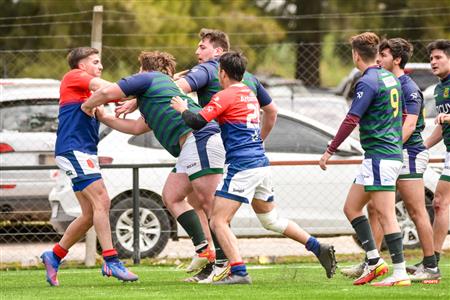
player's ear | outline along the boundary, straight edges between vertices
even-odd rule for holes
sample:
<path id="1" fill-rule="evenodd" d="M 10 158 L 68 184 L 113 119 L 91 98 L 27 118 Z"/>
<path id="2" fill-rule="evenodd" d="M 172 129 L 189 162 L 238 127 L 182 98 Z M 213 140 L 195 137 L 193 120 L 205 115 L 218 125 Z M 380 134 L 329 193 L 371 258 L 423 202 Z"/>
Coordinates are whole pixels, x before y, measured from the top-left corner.
<path id="1" fill-rule="evenodd" d="M 219 47 L 215 48 L 214 49 L 214 56 L 220 56 L 224 53 L 223 48 Z"/>
<path id="2" fill-rule="evenodd" d="M 398 57 L 394 59 L 393 62 L 394 65 L 400 65 L 401 61 L 401 59 L 402 58 Z"/>

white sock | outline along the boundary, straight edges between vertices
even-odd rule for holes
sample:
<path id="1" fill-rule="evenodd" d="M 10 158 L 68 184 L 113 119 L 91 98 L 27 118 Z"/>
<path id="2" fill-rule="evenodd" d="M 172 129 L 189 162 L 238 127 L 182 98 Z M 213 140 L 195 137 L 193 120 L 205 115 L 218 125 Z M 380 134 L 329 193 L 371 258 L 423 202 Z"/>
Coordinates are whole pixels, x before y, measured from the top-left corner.
<path id="1" fill-rule="evenodd" d="M 368 259 L 373 259 L 378 258 L 380 257 L 379 253 L 377 249 L 373 249 L 375 250 L 371 250 L 366 253 Z"/>
<path id="2" fill-rule="evenodd" d="M 401 263 L 393 264 L 393 275 L 395 278 L 402 279 L 408 278 L 408 275 L 406 271 L 406 262 L 404 261 Z"/>

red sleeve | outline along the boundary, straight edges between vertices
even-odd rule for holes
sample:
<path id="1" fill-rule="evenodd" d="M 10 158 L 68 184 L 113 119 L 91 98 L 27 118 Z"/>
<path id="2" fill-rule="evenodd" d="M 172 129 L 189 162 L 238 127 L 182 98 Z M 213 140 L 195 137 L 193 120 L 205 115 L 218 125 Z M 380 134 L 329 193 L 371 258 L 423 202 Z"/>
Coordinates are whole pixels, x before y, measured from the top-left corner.
<path id="1" fill-rule="evenodd" d="M 334 154 L 340 145 L 350 134 L 357 125 L 359 123 L 360 117 L 351 114 L 347 114 L 346 118 L 343 121 L 336 135 L 329 146 L 328 147 L 326 151 L 330 154 Z"/>
<path id="2" fill-rule="evenodd" d="M 89 90 L 89 87 L 90 81 L 95 77 L 82 70 L 77 69 L 77 72 L 73 72 L 71 75 L 70 80 L 70 86 L 72 86 L 83 89 L 88 90 Z"/>
<path id="3" fill-rule="evenodd" d="M 226 110 L 230 103 L 229 98 L 228 100 L 227 94 L 222 91 L 213 96 L 210 101 L 199 113 L 205 120 L 209 122 L 214 119 L 215 119 L 219 116 Z"/>

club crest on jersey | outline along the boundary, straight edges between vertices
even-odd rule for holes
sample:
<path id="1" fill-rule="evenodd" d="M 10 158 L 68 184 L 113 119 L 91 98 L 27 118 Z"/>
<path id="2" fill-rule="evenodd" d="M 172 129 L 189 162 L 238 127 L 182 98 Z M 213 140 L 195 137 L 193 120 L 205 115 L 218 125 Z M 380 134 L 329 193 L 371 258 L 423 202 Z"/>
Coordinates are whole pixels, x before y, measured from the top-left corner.
<path id="1" fill-rule="evenodd" d="M 449 92 L 450 88 L 445 88 L 443 93 L 443 97 L 448 98 L 449 96 Z"/>
<path id="2" fill-rule="evenodd" d="M 364 94 L 364 92 L 360 91 L 361 92 L 357 92 L 357 98 L 360 99 L 361 99 Z"/>

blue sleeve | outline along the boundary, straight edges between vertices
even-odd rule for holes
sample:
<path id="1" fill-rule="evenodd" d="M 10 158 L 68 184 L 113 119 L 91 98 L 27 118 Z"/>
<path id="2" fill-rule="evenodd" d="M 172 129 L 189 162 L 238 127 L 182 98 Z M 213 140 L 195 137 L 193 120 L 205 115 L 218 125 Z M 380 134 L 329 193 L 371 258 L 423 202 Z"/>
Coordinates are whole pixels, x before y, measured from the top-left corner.
<path id="1" fill-rule="evenodd" d="M 211 77 L 210 74 L 211 70 L 208 69 L 205 64 L 200 64 L 202 65 L 198 65 L 191 69 L 189 73 L 184 77 L 190 86 L 192 91 L 197 91 L 202 88 L 208 85 L 209 82 Z"/>
<path id="2" fill-rule="evenodd" d="M 272 101 L 272 99 L 265 88 L 263 86 L 257 79 L 256 82 L 256 95 L 261 108 L 271 103 Z"/>
<path id="3" fill-rule="evenodd" d="M 152 84 L 153 77 L 151 73 L 146 72 L 144 73 L 140 73 L 129 76 L 121 79 L 117 83 L 123 92 L 127 96 L 132 95 L 137 96 L 145 93 L 146 91 Z"/>
<path id="4" fill-rule="evenodd" d="M 350 114 L 357 116 L 361 118 L 364 114 L 370 105 L 372 101 L 376 96 L 376 91 L 377 89 L 369 85 L 370 84 L 360 80 L 356 85 L 351 107 L 349 111 Z"/>
<path id="5" fill-rule="evenodd" d="M 405 89 L 403 95 L 407 114 L 417 115 L 417 117 L 420 113 L 423 101 L 423 96 L 420 90 L 412 89 Z"/>

